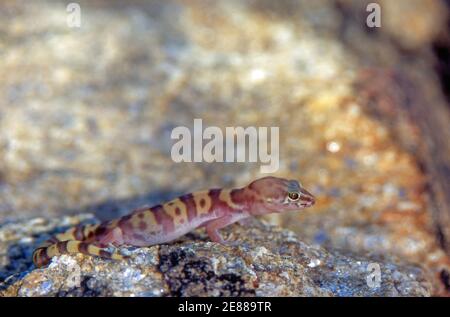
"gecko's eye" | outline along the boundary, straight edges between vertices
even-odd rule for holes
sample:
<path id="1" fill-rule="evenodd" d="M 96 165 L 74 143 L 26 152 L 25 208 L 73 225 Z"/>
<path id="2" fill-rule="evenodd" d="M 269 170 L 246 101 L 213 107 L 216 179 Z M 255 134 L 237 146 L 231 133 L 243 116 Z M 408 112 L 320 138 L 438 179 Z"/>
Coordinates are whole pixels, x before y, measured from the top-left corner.
<path id="1" fill-rule="evenodd" d="M 299 193 L 295 192 L 289 192 L 288 195 L 289 199 L 295 201 L 299 199 Z"/>

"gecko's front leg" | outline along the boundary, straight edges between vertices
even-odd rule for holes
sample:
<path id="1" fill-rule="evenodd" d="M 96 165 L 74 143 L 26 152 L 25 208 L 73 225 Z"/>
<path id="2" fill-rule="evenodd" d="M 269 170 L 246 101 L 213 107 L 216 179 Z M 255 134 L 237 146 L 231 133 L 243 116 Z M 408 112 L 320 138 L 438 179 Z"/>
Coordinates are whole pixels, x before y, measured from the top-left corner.
<path id="1" fill-rule="evenodd" d="M 220 218 L 210 221 L 205 225 L 206 231 L 211 240 L 214 242 L 226 245 L 234 245 L 238 242 L 232 242 L 224 239 L 219 232 L 219 230 L 228 226 L 232 224 L 237 221 L 241 220 L 249 216 L 243 215 L 228 214 Z"/>

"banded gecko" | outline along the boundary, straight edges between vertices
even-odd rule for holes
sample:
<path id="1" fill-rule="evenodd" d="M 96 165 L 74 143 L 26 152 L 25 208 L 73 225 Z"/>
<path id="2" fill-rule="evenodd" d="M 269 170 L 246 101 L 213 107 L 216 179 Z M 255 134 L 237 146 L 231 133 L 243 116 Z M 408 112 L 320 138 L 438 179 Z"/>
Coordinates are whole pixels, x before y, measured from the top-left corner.
<path id="1" fill-rule="evenodd" d="M 245 187 L 233 189 L 214 189 L 187 194 L 165 203 L 150 207 L 143 207 L 135 210 L 130 214 L 117 219 L 98 224 L 79 225 L 72 228 L 63 233 L 55 235 L 34 251 L 33 256 L 33 261 L 38 268 L 48 264 L 53 256 L 69 253 L 80 253 L 118 260 L 128 258 L 117 251 L 110 252 L 106 250 L 108 246 L 114 246 L 129 245 L 141 247 L 170 242 L 199 227 L 205 227 L 208 235 L 213 242 L 229 244 L 228 240 L 224 241 L 218 230 L 238 221 L 242 222 L 246 218 L 253 216 L 297 210 L 312 206 L 315 202 L 314 196 L 302 187 L 298 181 L 269 176 L 254 181 Z"/>

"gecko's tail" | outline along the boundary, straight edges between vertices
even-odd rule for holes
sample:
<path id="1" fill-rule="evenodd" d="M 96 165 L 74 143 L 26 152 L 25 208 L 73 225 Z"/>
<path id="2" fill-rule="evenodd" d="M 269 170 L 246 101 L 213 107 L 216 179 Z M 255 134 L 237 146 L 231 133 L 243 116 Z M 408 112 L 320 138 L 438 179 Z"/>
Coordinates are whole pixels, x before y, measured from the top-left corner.
<path id="1" fill-rule="evenodd" d="M 53 256 L 65 254 L 71 254 L 84 253 L 82 254 L 97 256 L 110 259 L 121 260 L 128 258 L 122 255 L 116 251 L 110 252 L 93 244 L 80 241 L 72 240 L 66 241 L 60 241 L 49 246 L 39 248 L 34 251 L 33 256 L 33 261 L 37 267 L 41 267 L 48 264 Z"/>
<path id="2" fill-rule="evenodd" d="M 111 259 L 121 260 L 127 258 L 116 251 L 111 252 L 94 244 L 90 241 L 99 225 L 88 225 L 84 226 L 78 226 L 70 229 L 64 233 L 58 234 L 48 240 L 33 252 L 33 262 L 38 268 L 48 264 L 53 256 L 65 254 L 72 254 L 81 253 Z"/>

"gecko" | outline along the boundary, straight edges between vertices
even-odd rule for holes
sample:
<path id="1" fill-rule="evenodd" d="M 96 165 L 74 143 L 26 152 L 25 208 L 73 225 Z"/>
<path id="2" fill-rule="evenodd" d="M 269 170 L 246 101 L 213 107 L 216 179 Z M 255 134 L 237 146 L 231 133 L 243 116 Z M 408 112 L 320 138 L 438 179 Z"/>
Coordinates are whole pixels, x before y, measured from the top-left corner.
<path id="1" fill-rule="evenodd" d="M 78 225 L 69 229 L 65 232 L 56 235 L 46 241 L 33 252 L 33 262 L 38 267 L 46 266 L 50 261 L 52 257 L 64 254 L 74 254 L 78 253 L 116 260 L 122 260 L 130 257 L 115 251 L 109 251 L 108 246 L 118 247 L 124 245 L 144 247 L 171 242 L 199 227 L 204 227 L 211 241 L 218 243 L 231 245 L 230 241 L 225 241 L 218 230 L 237 222 L 243 223 L 249 217 L 289 211 L 296 211 L 314 205 L 315 197 L 302 186 L 300 182 L 271 176 L 267 176 L 256 180 L 241 188 L 229 189 L 213 189 L 186 194 L 165 203 L 156 205 L 152 207 L 141 207 L 120 218 L 97 224 Z"/>

